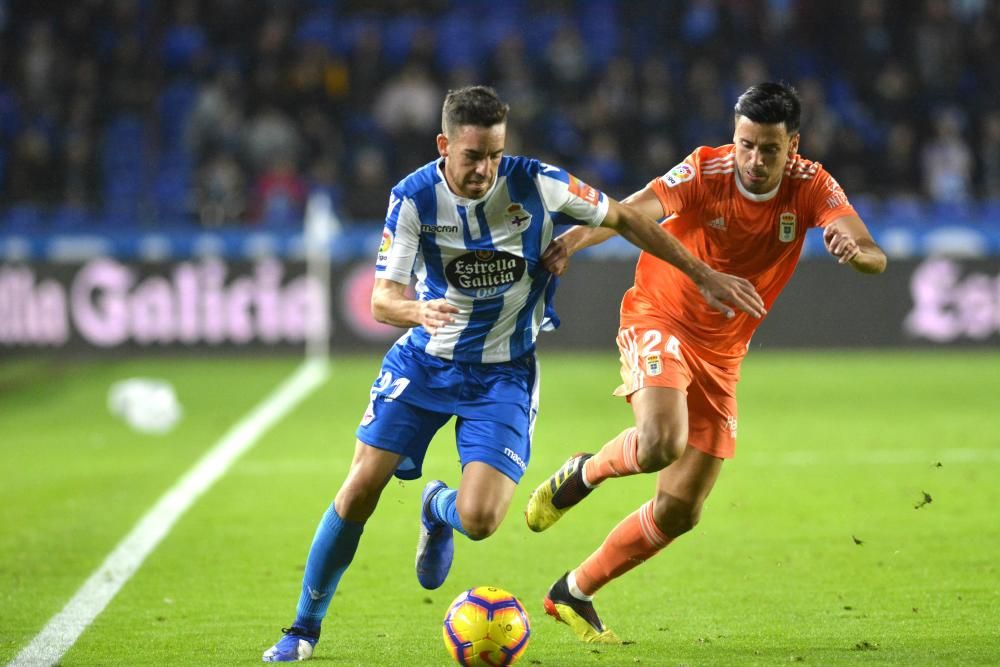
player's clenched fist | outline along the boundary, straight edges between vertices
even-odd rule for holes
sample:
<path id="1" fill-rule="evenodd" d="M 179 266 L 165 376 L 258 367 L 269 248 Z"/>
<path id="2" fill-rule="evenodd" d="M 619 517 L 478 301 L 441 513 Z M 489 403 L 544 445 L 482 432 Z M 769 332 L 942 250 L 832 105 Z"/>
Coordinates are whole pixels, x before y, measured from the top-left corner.
<path id="1" fill-rule="evenodd" d="M 838 260 L 840 264 L 845 264 L 851 261 L 859 254 L 860 250 L 859 246 L 856 240 L 839 229 L 835 224 L 831 224 L 824 229 L 823 236 L 825 246 L 828 252 Z"/>

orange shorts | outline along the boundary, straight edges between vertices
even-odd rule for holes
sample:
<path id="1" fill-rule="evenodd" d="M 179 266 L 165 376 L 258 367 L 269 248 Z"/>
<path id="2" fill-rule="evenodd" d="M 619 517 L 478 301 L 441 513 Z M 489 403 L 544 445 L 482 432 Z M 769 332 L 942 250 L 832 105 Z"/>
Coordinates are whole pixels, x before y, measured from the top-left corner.
<path id="1" fill-rule="evenodd" d="M 644 325 L 635 325 L 620 328 L 617 341 L 620 352 L 622 384 L 614 393 L 627 398 L 644 387 L 666 387 L 682 391 L 687 396 L 689 445 L 712 456 L 731 459 L 735 453 L 737 426 L 736 386 L 739 378 L 739 367 L 726 368 L 711 364 L 702 359 L 667 330 Z"/>

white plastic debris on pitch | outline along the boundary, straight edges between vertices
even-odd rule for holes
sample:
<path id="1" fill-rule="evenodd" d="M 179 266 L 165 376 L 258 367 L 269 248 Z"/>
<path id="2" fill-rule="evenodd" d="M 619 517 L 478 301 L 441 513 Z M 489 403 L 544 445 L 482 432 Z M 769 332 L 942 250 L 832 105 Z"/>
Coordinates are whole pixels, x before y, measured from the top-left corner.
<path id="1" fill-rule="evenodd" d="M 172 385 L 165 380 L 149 378 L 131 378 L 115 382 L 109 389 L 107 400 L 108 409 L 114 415 L 122 419 L 135 430 L 147 434 L 165 434 L 174 428 L 183 414 L 183 410 Z"/>

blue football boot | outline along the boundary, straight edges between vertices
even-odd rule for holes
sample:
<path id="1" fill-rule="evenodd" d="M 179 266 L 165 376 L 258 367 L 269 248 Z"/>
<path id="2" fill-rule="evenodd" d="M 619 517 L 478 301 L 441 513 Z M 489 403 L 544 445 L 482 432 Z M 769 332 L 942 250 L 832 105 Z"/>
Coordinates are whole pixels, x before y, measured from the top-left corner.
<path id="1" fill-rule="evenodd" d="M 453 559 L 454 551 L 453 528 L 432 518 L 429 509 L 434 496 L 442 490 L 448 488 L 441 480 L 435 480 L 427 484 L 422 493 L 420 530 L 415 561 L 417 578 L 422 587 L 432 590 L 440 587 L 448 576 Z"/>
<path id="2" fill-rule="evenodd" d="M 314 647 L 320 636 L 309 633 L 303 628 L 293 626 L 289 628 L 282 628 L 284 636 L 261 656 L 264 662 L 290 662 L 306 660 L 312 657 Z"/>

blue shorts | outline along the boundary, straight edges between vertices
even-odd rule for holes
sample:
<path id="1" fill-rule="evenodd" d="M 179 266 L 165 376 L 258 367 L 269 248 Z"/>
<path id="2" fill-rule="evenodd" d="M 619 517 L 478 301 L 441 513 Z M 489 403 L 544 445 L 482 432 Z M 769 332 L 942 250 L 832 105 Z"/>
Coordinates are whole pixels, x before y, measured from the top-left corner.
<path id="1" fill-rule="evenodd" d="M 385 356 L 381 370 L 371 390 L 371 401 L 356 432 L 357 438 L 365 444 L 404 455 L 404 459 L 394 475 L 407 480 L 420 478 L 427 448 L 434 435 L 452 416 L 456 416 L 456 443 L 462 468 L 471 461 L 483 462 L 519 483 L 530 457 L 530 445 L 538 403 L 538 373 L 534 354 L 530 353 L 510 362 L 483 364 L 451 361 L 428 354 L 403 342 L 393 346 Z"/>

